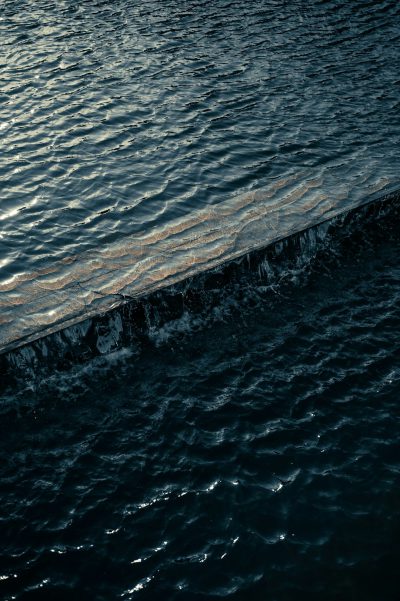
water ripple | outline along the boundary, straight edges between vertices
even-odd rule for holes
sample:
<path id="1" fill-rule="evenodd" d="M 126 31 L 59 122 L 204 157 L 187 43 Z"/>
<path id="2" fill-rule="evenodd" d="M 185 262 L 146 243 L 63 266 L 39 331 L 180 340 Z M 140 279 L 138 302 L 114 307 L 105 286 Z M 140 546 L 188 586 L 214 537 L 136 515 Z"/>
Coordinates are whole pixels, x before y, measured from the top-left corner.
<path id="1" fill-rule="evenodd" d="M 398 596 L 399 485 L 398 434 L 400 288 L 398 218 L 388 216 L 383 226 L 343 228 L 344 240 L 314 258 L 303 279 L 302 259 L 326 229 L 297 238 L 296 255 L 274 286 L 279 261 L 263 259 L 233 284 L 223 270 L 212 273 L 204 305 L 187 291 L 186 305 L 169 319 L 161 317 L 166 298 L 143 307 L 143 331 L 134 331 L 123 349 L 119 341 L 126 325 L 117 312 L 102 321 L 75 323 L 75 317 L 101 313 L 124 294 L 153 290 L 232 258 L 398 187 L 399 142 L 398 51 L 400 9 L 398 2 L 236 1 L 99 1 L 3 0 L 0 18 L 0 178 L 0 321 L 3 347 L 14 335 L 28 336 L 47 325 L 74 323 L 62 336 L 27 347 L 14 356 L 21 378 L 15 387 L 1 381 L 0 416 L 0 593 L 3 599 L 122 598 L 198 600 L 208 598 L 394 601 Z M 93 358 L 83 346 L 83 361 L 75 361 L 74 350 L 90 332 L 100 356 Z M 274 258 L 291 249 L 277 243 Z M 52 368 L 41 372 L 38 355 Z M 61 365 L 51 367 L 59 351 Z"/>

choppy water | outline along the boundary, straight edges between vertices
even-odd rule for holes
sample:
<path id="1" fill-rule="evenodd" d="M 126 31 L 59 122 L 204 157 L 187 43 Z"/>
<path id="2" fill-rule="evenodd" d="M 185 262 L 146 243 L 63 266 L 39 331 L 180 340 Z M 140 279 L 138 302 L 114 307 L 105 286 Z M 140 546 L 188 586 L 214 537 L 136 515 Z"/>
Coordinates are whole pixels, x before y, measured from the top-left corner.
<path id="1" fill-rule="evenodd" d="M 399 369 L 400 286 L 398 169 L 400 152 L 399 71 L 400 8 L 397 2 L 325 1 L 179 2 L 3 0 L 0 11 L 0 350 L 72 323 L 73 327 L 0 358 L 0 597 L 6 599 L 235 599 L 290 600 L 295 599 L 398 600 L 400 592 L 397 575 L 400 554 Z M 327 219 L 390 192 L 390 202 L 318 226 Z M 96 315 L 143 291 L 152 295 L 93 319 Z"/>

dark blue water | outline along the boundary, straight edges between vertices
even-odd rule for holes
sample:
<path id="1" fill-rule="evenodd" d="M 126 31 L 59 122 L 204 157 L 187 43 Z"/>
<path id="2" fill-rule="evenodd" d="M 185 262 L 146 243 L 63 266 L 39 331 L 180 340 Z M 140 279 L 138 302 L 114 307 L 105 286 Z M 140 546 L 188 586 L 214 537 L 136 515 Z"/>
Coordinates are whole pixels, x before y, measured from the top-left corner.
<path id="1" fill-rule="evenodd" d="M 4 0 L 0 8 L 0 326 L 24 331 L 27 311 L 38 317 L 50 293 L 60 291 L 60 312 L 90 285 L 78 279 L 100 263 L 98 279 L 119 294 L 118 281 L 145 235 L 163 243 L 155 247 L 156 270 L 174 274 L 182 254 L 184 264 L 213 255 L 205 215 L 227 215 L 215 251 L 252 248 L 253 234 L 262 240 L 262 224 L 245 230 L 252 203 L 229 202 L 240 193 L 277 187 L 287 178 L 292 182 L 279 221 L 265 221 L 287 240 L 227 265 L 94 318 L 98 300 L 91 305 L 91 319 L 0 358 L 0 598 L 24 600 L 83 599 L 203 600 L 208 599 L 398 601 L 398 566 L 400 555 L 400 459 L 399 438 L 400 348 L 399 197 L 303 233 L 302 213 L 330 205 L 335 214 L 379 190 L 396 189 L 400 151 L 399 72 L 400 9 L 397 2 L 248 1 L 180 2 Z M 258 212 L 269 193 L 254 200 Z M 321 190 L 323 201 L 311 202 Z"/>
<path id="2" fill-rule="evenodd" d="M 331 253 L 320 255 L 306 272 L 290 273 L 271 289 L 262 279 L 227 285 L 231 296 L 202 314 L 187 311 L 180 319 L 153 326 L 142 341 L 64 371 L 55 371 L 41 378 L 29 378 L 2 395 L 0 410 L 1 502 L 0 586 L 4 599 L 117 599 L 299 599 L 398 600 L 400 454 L 399 439 L 400 356 L 399 352 L 400 300 L 399 237 L 398 218 L 391 217 L 382 223 L 363 227 Z"/>

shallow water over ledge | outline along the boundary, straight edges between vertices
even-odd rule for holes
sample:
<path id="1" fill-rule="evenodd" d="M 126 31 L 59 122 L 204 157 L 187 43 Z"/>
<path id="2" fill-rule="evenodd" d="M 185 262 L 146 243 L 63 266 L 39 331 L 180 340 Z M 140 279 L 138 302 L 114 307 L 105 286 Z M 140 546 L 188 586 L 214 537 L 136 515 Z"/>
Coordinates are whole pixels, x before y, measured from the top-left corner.
<path id="1" fill-rule="evenodd" d="M 334 218 L 369 205 L 375 198 L 380 206 L 398 201 L 397 177 L 388 178 L 389 170 L 384 168 L 385 177 L 352 175 L 348 173 L 344 184 L 339 182 L 337 169 L 322 175 L 300 180 L 293 177 L 277 181 L 274 186 L 236 197 L 214 207 L 191 212 L 187 217 L 167 223 L 163 226 L 114 243 L 93 253 L 80 254 L 59 262 L 49 259 L 48 264 L 39 271 L 14 276 L 0 284 L 1 298 L 0 353 L 33 341 L 108 311 L 130 299 L 142 297 L 192 278 L 250 253 L 314 228 L 326 229 Z"/>
<path id="2" fill-rule="evenodd" d="M 382 232 L 390 232 L 399 225 L 400 195 L 396 192 L 341 214 L 336 217 L 294 234 L 258 250 L 254 250 L 229 261 L 219 264 L 219 256 L 216 262 L 217 267 L 211 268 L 211 262 L 190 265 L 194 275 L 172 271 L 168 278 L 157 276 L 157 269 L 148 292 L 140 286 L 137 294 L 127 294 L 127 285 L 123 288 L 125 294 L 101 295 L 97 291 L 93 305 L 84 304 L 82 311 L 72 315 L 69 321 L 65 319 L 65 306 L 60 306 L 61 316 L 60 322 L 54 321 L 54 310 L 48 318 L 51 325 L 24 339 L 20 339 L 0 356 L 0 369 L 6 382 L 8 377 L 40 379 L 53 369 L 68 368 L 74 363 L 88 360 L 93 357 L 138 344 L 143 337 L 147 338 L 152 330 L 165 324 L 173 330 L 176 322 L 188 316 L 190 321 L 197 319 L 207 322 L 207 313 L 225 305 L 235 303 L 236 295 L 245 289 L 251 303 L 253 291 L 256 299 L 261 288 L 276 293 L 287 281 L 304 281 L 315 264 L 322 265 L 358 246 L 361 239 L 365 245 L 371 237 L 380 239 Z M 48 307 L 59 297 L 59 289 L 52 294 L 43 295 Z M 256 225 L 260 222 L 264 212 L 259 210 L 253 211 L 250 203 L 250 210 L 255 216 Z M 135 286 L 136 268 L 127 270 Z M 30 304 L 37 308 L 37 301 L 34 297 Z M 258 231 L 250 221 L 251 231 Z M 115 269 L 113 276 L 124 272 Z M 203 240 L 200 237 L 200 247 L 204 249 Z M 82 285 L 77 289 L 81 294 L 84 290 Z M 234 257 L 234 248 L 227 247 Z M 117 286 L 122 283 L 114 276 Z M 245 207 L 248 213 L 248 202 L 243 202 Z M 257 237 L 252 242 L 257 248 Z M 266 218 L 271 222 L 269 210 Z M 145 277 L 152 272 L 146 269 Z M 160 255 L 160 264 L 165 259 Z M 43 305 L 43 296 L 38 299 Z M 93 280 L 88 280 L 86 288 Z M 159 242 L 156 236 L 156 249 Z M 201 222 L 202 231 L 206 230 Z M 107 281 L 111 278 L 107 272 Z"/>

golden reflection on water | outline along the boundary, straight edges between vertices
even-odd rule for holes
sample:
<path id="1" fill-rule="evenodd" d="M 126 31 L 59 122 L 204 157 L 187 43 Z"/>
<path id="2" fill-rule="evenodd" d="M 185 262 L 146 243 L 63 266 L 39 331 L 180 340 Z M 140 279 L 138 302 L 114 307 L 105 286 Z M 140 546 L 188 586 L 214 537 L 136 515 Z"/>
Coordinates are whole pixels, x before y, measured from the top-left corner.
<path id="1" fill-rule="evenodd" d="M 371 194 L 388 188 L 393 183 L 388 177 L 355 176 L 328 191 L 324 187 L 323 178 L 319 175 L 297 181 L 293 176 L 279 180 L 269 187 L 235 197 L 226 202 L 198 210 L 155 229 L 114 243 L 96 253 L 90 252 L 57 260 L 31 273 L 25 272 L 8 277 L 0 283 L 2 314 L 0 333 L 0 350 L 18 344 L 18 340 L 30 339 L 61 329 L 65 322 L 72 323 L 78 322 L 100 310 L 116 305 L 116 295 L 140 296 L 216 266 L 326 220 L 367 200 Z"/>

